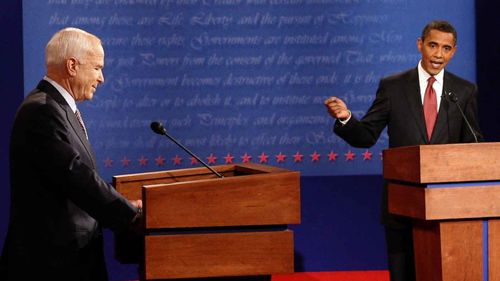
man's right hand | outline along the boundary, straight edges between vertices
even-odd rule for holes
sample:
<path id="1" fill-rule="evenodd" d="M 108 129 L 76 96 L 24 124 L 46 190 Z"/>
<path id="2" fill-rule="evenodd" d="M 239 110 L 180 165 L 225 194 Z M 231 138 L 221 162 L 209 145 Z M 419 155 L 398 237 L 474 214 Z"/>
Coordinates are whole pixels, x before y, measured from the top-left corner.
<path id="1" fill-rule="evenodd" d="M 326 99 L 324 103 L 327 108 L 329 114 L 333 117 L 337 119 L 344 120 L 350 118 L 351 114 L 346 105 L 340 98 L 334 96 L 327 99 Z"/>
<path id="2" fill-rule="evenodd" d="M 144 215 L 142 211 L 142 200 L 138 199 L 140 200 L 131 200 L 130 202 L 137 210 L 136 216 L 132 219 L 130 227 L 130 229 L 134 232 L 139 235 L 143 235 L 144 231 Z"/>

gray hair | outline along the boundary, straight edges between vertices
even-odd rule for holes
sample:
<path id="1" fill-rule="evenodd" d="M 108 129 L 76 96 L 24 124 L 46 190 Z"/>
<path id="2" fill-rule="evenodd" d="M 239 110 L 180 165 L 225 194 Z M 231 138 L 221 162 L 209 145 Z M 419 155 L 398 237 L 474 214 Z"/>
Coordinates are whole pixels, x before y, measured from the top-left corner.
<path id="1" fill-rule="evenodd" d="M 101 44 L 101 40 L 96 36 L 78 28 L 69 27 L 61 30 L 54 34 L 53 36 L 47 44 L 45 52 L 45 58 L 46 66 L 59 65 L 64 63 L 68 58 L 74 57 L 80 60 L 86 58 L 88 53 L 92 52 L 92 44 L 98 43 Z"/>

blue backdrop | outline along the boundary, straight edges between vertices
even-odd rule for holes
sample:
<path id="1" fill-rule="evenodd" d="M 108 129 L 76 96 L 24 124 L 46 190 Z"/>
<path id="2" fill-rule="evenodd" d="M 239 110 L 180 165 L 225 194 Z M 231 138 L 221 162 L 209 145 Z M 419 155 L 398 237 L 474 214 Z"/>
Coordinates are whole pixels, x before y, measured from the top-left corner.
<path id="1" fill-rule="evenodd" d="M 88 30 L 102 38 L 106 53 L 105 82 L 91 102 L 81 105 L 87 127 L 103 173 L 108 178 L 115 174 L 195 166 L 189 157 L 165 139 L 151 133 L 148 125 L 155 120 L 163 122 L 168 131 L 210 164 L 258 162 L 301 171 L 303 175 L 332 175 L 381 174 L 381 150 L 387 146 L 387 135 L 383 135 L 376 146 L 368 150 L 354 149 L 331 133 L 332 120 L 325 112 L 323 101 L 332 94 L 343 98 L 357 116 L 362 116 L 372 101 L 380 77 L 416 66 L 420 56 L 415 44 L 424 25 L 429 19 L 440 18 L 445 14 L 447 19 L 456 25 L 459 35 L 459 50 L 449 69 L 470 80 L 475 80 L 474 3 L 469 0 L 455 1 L 453 10 L 446 1 L 385 0 L 170 0 L 129 1 L 108 0 L 50 0 L 46 1 L 24 1 L 23 16 L 24 29 L 25 89 L 33 88 L 44 73 L 43 52 L 45 44 L 53 33 L 62 27 L 75 26 Z M 416 16 L 413 11 L 426 10 L 426 16 Z"/>

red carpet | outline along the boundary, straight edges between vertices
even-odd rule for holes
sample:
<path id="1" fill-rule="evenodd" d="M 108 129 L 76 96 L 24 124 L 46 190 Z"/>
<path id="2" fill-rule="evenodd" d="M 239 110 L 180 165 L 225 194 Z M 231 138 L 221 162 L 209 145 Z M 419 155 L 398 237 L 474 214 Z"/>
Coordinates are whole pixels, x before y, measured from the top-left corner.
<path id="1" fill-rule="evenodd" d="M 272 275 L 272 281 L 389 281 L 389 275 L 388 271 L 339 271 L 335 272 L 311 272 L 297 273 L 281 275 Z"/>
<path id="2" fill-rule="evenodd" d="M 388 271 L 384 271 L 347 271 L 325 272 L 302 272 L 290 274 L 273 275 L 271 281 L 389 281 L 389 275 Z M 138 280 L 127 280 L 130 281 L 140 281 Z"/>

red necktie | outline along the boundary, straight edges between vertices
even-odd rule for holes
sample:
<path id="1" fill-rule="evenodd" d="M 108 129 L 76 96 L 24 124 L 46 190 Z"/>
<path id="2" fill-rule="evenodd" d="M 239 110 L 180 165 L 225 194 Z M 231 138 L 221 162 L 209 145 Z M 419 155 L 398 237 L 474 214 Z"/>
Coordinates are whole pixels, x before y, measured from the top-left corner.
<path id="1" fill-rule="evenodd" d="M 432 75 L 428 80 L 428 84 L 425 92 L 423 105 L 427 132 L 428 140 L 430 141 L 435 124 L 437 117 L 437 102 L 436 93 L 432 86 L 436 80 Z"/>
<path id="2" fill-rule="evenodd" d="M 85 127 L 81 116 L 78 110 L 76 110 L 75 113 L 75 115 L 85 135 L 88 140 L 88 137 L 87 132 Z"/>

